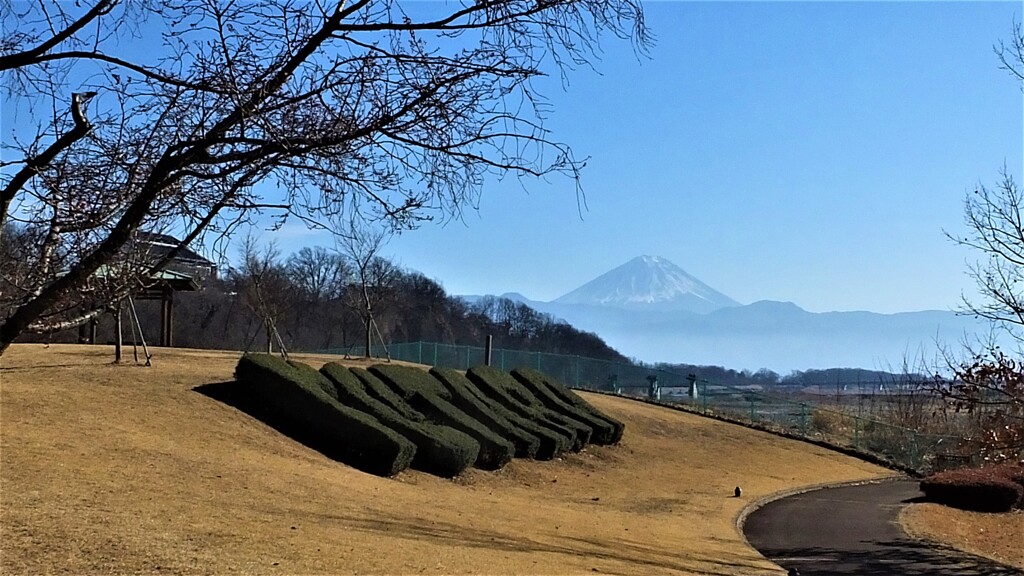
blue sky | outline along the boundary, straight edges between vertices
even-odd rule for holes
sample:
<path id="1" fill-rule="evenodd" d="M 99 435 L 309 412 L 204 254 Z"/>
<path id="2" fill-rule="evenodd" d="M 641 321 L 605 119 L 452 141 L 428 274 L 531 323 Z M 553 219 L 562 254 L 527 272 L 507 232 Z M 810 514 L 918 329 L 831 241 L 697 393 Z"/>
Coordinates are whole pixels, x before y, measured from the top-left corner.
<path id="1" fill-rule="evenodd" d="M 791 301 L 811 311 L 866 310 L 881 312 L 956 308 L 961 294 L 975 291 L 965 265 L 976 256 L 947 240 L 942 231 L 962 231 L 962 198 L 978 183 L 994 184 L 1003 163 L 1020 182 L 1024 160 L 1024 101 L 1020 83 L 1000 67 L 992 45 L 1007 39 L 1024 14 L 1022 2 L 706 2 L 646 2 L 646 17 L 658 41 L 647 57 L 637 57 L 629 43 L 605 37 L 596 70 L 577 69 L 564 87 L 556 70 L 540 84 L 552 107 L 547 124 L 555 139 L 572 144 L 577 157 L 590 157 L 583 178 L 587 206 L 581 211 L 573 183 L 567 179 L 527 182 L 527 192 L 515 180 L 488 184 L 478 209 L 447 225 L 428 225 L 392 240 L 384 255 L 441 282 L 452 295 L 517 292 L 538 300 L 551 300 L 640 254 L 661 255 L 742 304 L 765 299 Z M 262 239 L 275 239 L 285 255 L 305 245 L 331 245 L 332 241 L 293 222 Z"/>
<path id="2" fill-rule="evenodd" d="M 629 44 L 608 39 L 596 71 L 576 70 L 564 91 L 557 76 L 544 87 L 554 109 L 547 124 L 557 138 L 572 144 L 577 155 L 590 157 L 583 181 L 587 208 L 581 216 L 572 182 L 559 179 L 528 184 L 527 193 L 516 183 L 496 183 L 485 190 L 479 210 L 445 226 L 429 225 L 393 240 L 385 252 L 397 262 L 437 279 L 453 294 L 520 292 L 533 299 L 551 300 L 639 254 L 662 255 L 743 304 L 764 299 L 792 301 L 811 311 L 866 310 L 881 312 L 956 308 L 961 294 L 974 292 L 964 264 L 976 256 L 947 240 L 942 231 L 962 231 L 962 199 L 977 183 L 994 183 L 1003 164 L 1021 180 L 1024 100 L 1019 83 L 1000 67 L 992 45 L 1007 39 L 1023 12 L 1020 2 L 654 2 L 646 4 L 647 19 L 658 40 L 648 58 L 637 58 Z M 317 239 L 302 233 L 279 238 L 285 250 Z"/>

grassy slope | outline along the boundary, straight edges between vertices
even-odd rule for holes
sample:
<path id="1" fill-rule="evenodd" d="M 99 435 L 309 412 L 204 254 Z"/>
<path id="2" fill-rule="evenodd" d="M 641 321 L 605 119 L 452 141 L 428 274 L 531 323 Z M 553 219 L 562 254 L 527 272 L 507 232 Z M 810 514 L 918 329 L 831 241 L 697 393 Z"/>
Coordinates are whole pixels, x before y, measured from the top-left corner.
<path id="1" fill-rule="evenodd" d="M 499 472 L 470 471 L 453 481 L 408 471 L 391 480 L 367 475 L 329 460 L 231 408 L 191 390 L 195 385 L 229 380 L 238 355 L 211 351 L 157 350 L 153 368 L 109 365 L 113 350 L 107 347 L 16 345 L 1 360 L 0 401 L 0 572 L 150 572 L 207 573 L 452 573 L 592 573 L 592 569 L 623 574 L 702 573 L 748 575 L 782 573 L 745 544 L 733 521 L 750 500 L 797 486 L 887 475 L 886 470 L 812 446 L 691 415 L 612 397 L 587 395 L 587 400 L 627 424 L 621 446 L 595 446 L 550 462 L 515 460 Z M 743 486 L 744 498 L 731 498 L 735 485 Z M 329 358 L 298 357 L 314 365 Z"/>
<path id="2" fill-rule="evenodd" d="M 907 532 L 915 537 L 934 541 L 1024 569 L 1024 519 L 1024 511 L 1019 510 L 1008 513 L 998 514 L 964 511 L 932 503 L 917 503 L 909 506 L 901 512 L 900 523 Z"/>

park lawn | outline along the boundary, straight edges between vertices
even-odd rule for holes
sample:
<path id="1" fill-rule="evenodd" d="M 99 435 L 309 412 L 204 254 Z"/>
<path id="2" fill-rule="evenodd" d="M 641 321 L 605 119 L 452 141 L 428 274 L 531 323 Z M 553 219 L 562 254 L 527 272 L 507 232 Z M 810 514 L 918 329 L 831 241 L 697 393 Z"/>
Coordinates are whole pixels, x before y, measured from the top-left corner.
<path id="1" fill-rule="evenodd" d="M 585 394 L 586 400 L 626 423 L 626 434 L 618 446 L 589 446 L 583 452 L 548 462 L 515 460 L 497 473 L 473 470 L 451 481 L 408 470 L 391 479 L 365 474 L 328 459 L 242 413 L 193 390 L 197 385 L 230 380 L 239 353 L 156 348 L 153 367 L 111 364 L 111 346 L 14 345 L 0 360 L 0 573 L 207 573 L 314 574 L 369 573 L 406 574 L 568 574 L 572 573 L 760 575 L 784 573 L 747 545 L 735 522 L 742 509 L 756 499 L 802 486 L 891 476 L 888 470 L 812 445 L 673 410 L 610 396 Z M 338 358 L 297 356 L 314 365 Z M 732 497 L 736 485 L 743 488 L 742 498 Z"/>
<path id="2" fill-rule="evenodd" d="M 1000 514 L 965 511 L 933 503 L 915 503 L 905 508 L 900 514 L 900 522 L 906 532 L 917 538 L 936 542 L 1024 569 L 1024 511 L 1019 510 Z"/>

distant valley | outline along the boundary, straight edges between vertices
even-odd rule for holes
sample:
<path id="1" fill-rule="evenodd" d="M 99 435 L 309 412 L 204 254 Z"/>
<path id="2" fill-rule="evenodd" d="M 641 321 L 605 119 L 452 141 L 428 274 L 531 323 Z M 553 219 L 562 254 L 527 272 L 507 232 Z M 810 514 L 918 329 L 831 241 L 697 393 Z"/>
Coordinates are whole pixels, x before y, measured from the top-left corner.
<path id="1" fill-rule="evenodd" d="M 793 370 L 845 367 L 890 370 L 901 370 L 904 360 L 934 359 L 940 344 L 956 349 L 965 338 L 988 334 L 988 325 L 973 318 L 948 311 L 920 311 L 891 314 L 864 312 L 811 313 L 790 302 L 763 301 L 742 305 L 693 277 L 664 258 L 642 255 L 550 302 L 532 300 L 516 292 L 500 295 L 561 319 L 582 330 L 594 332 L 623 354 L 648 362 L 674 362 L 755 370 L 766 367 L 783 374 Z M 481 296 L 463 296 L 466 300 L 475 301 Z"/>

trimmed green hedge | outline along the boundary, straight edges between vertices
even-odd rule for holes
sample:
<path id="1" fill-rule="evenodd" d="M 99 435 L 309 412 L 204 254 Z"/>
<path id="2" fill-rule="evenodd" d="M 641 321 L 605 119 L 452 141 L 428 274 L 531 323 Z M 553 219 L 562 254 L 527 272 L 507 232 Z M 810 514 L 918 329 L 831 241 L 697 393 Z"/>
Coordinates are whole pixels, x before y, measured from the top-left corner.
<path id="1" fill-rule="evenodd" d="M 336 363 L 328 363 L 320 370 L 334 385 L 341 402 L 372 415 L 383 423 L 399 432 L 413 442 L 418 447 L 411 465 L 414 469 L 444 477 L 457 476 L 476 461 L 480 448 L 479 443 L 466 434 L 447 426 L 438 425 L 424 420 L 418 421 L 410 419 L 368 393 L 367 388 L 383 385 L 374 375 L 360 368 L 349 369 Z"/>
<path id="2" fill-rule="evenodd" d="M 563 427 L 571 431 L 573 442 L 571 450 L 577 452 L 581 450 L 588 444 L 593 433 L 593 428 L 587 424 L 581 421 L 576 419 L 545 408 L 543 413 L 546 420 L 552 423 Z"/>
<path id="3" fill-rule="evenodd" d="M 983 512 L 1006 512 L 1021 504 L 1024 499 L 1024 487 L 1010 479 L 1009 474 L 995 467 L 990 468 L 949 470 L 935 474 L 921 481 L 920 486 L 927 500 L 958 508 Z"/>
<path id="4" fill-rule="evenodd" d="M 536 459 L 540 444 L 539 438 L 517 426 L 499 414 L 489 403 L 463 373 L 452 369 L 434 367 L 429 372 L 451 392 L 453 404 L 468 415 L 481 423 L 500 436 L 512 442 L 515 448 L 515 457 Z"/>
<path id="5" fill-rule="evenodd" d="M 297 363 L 288 363 L 277 357 L 265 354 L 246 354 L 239 360 L 235 370 L 235 377 L 244 387 L 249 403 L 255 405 L 261 420 L 331 458 L 369 473 L 384 476 L 393 475 L 408 467 L 414 459 L 417 449 L 412 442 L 369 415 L 341 404 L 325 390 L 332 387 L 311 367 Z"/>
<path id="6" fill-rule="evenodd" d="M 491 367 L 479 366 L 466 371 L 466 376 L 476 387 L 494 410 L 513 423 L 541 439 L 541 446 L 538 456 L 539 460 L 553 458 L 563 451 L 572 447 L 575 442 L 575 435 L 574 431 L 544 419 L 540 413 L 511 396 L 505 389 L 509 376 Z"/>
<path id="7" fill-rule="evenodd" d="M 444 385 L 426 371 L 415 367 L 390 364 L 380 364 L 369 367 L 369 371 L 378 376 L 394 392 L 407 400 L 417 393 L 439 397 L 446 400 L 451 400 L 452 394 Z"/>
<path id="8" fill-rule="evenodd" d="M 367 378 L 362 380 L 365 391 L 370 396 L 383 403 L 408 419 L 418 422 L 426 421 L 427 419 L 424 415 L 415 409 L 408 403 L 403 395 L 398 394 L 387 384 L 378 378 Z M 358 367 L 353 370 L 363 370 Z"/>
<path id="9" fill-rule="evenodd" d="M 616 419 L 597 409 L 587 402 L 581 397 L 573 392 L 570 388 L 561 382 L 545 375 L 544 381 L 552 392 L 565 402 L 580 409 L 588 412 L 598 418 L 611 424 L 613 428 L 613 433 L 609 443 L 614 444 L 620 442 L 624 431 L 624 424 Z"/>
<path id="10" fill-rule="evenodd" d="M 536 370 L 529 368 L 515 368 L 510 374 L 531 392 L 550 409 L 581 421 L 591 426 L 593 430 L 592 441 L 600 445 L 614 444 L 621 440 L 624 425 L 593 407 L 562 383 Z"/>
<path id="11" fill-rule="evenodd" d="M 371 366 L 368 370 L 391 388 L 415 388 L 414 392 L 407 398 L 407 402 L 433 422 L 451 427 L 466 433 L 480 443 L 480 451 L 475 464 L 477 468 L 488 470 L 497 470 L 507 464 L 513 457 L 515 449 L 512 443 L 494 432 L 437 394 L 431 393 L 439 386 L 444 385 L 424 371 L 415 368 L 399 367 L 404 369 L 394 370 L 395 366 Z M 433 385 L 422 382 L 424 376 L 433 382 Z M 443 393 L 449 397 L 453 395 L 445 388 Z"/>
<path id="12" fill-rule="evenodd" d="M 512 409 L 517 413 L 559 433 L 566 438 L 572 449 L 578 451 L 586 444 L 592 433 L 592 429 L 583 422 L 567 417 L 549 409 L 525 387 L 509 374 L 492 367 L 482 365 L 473 368 L 467 372 L 467 376 L 474 377 L 469 374 L 471 370 L 480 380 L 486 380 L 491 386 L 504 392 L 505 396 L 516 404 Z"/>

